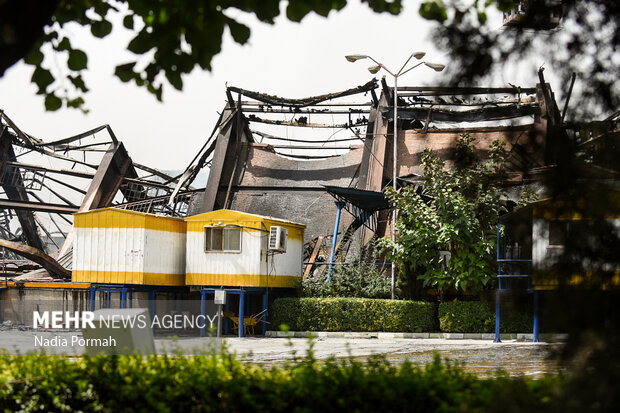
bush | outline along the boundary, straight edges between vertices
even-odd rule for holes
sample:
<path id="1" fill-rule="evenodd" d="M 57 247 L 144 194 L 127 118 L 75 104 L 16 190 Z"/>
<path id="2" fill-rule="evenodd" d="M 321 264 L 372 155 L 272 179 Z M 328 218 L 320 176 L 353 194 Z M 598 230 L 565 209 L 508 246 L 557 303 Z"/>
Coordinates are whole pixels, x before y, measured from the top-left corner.
<path id="1" fill-rule="evenodd" d="M 282 298 L 274 301 L 273 308 L 273 327 L 277 329 L 282 324 L 288 325 L 291 330 L 300 331 L 380 331 L 403 332 L 426 332 L 435 330 L 435 313 L 434 304 L 425 302 L 354 298 Z"/>
<path id="2" fill-rule="evenodd" d="M 333 266 L 330 282 L 326 282 L 326 271 L 321 272 L 317 278 L 308 278 L 302 282 L 302 297 L 347 297 L 370 298 L 389 298 L 391 294 L 391 280 L 386 275 L 386 267 L 375 264 L 380 261 L 374 241 L 365 246 L 361 246 L 354 264 L 337 264 Z"/>
<path id="3" fill-rule="evenodd" d="M 81 411 L 118 412 L 215 412 L 268 411 L 273 412 L 316 411 L 404 411 L 436 412 L 457 411 L 496 411 L 508 405 L 512 411 L 541 411 L 555 400 L 554 395 L 562 383 L 561 378 L 545 378 L 538 380 L 502 377 L 483 380 L 449 364 L 444 364 L 436 357 L 434 363 L 424 367 L 415 366 L 408 362 L 392 366 L 383 358 L 375 357 L 366 362 L 349 360 L 318 362 L 309 354 L 306 358 L 274 367 L 265 367 L 243 363 L 230 354 L 186 357 L 166 356 L 104 356 L 76 358 L 34 355 L 18 356 L 0 355 L 0 408 L 4 411 L 36 411 L 59 412 Z"/>
<path id="4" fill-rule="evenodd" d="M 441 332 L 464 333 L 491 333 L 495 331 L 495 312 L 494 303 L 490 302 L 472 302 L 465 301 L 461 302 L 444 302 L 439 305 L 439 323 Z M 503 333 L 520 333 L 532 331 L 533 315 L 531 311 L 531 306 L 527 311 L 519 310 L 519 306 L 513 306 L 510 302 L 502 303 L 500 331 Z"/>

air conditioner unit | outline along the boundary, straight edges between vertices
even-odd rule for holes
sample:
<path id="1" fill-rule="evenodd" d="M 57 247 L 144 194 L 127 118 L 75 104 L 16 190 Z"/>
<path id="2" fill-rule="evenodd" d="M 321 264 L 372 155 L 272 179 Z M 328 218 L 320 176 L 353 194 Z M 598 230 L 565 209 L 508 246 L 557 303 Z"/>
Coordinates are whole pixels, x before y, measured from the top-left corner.
<path id="1" fill-rule="evenodd" d="M 271 226 L 269 236 L 268 250 L 272 252 L 286 252 L 287 244 L 288 231 L 286 228 L 279 226 Z"/>

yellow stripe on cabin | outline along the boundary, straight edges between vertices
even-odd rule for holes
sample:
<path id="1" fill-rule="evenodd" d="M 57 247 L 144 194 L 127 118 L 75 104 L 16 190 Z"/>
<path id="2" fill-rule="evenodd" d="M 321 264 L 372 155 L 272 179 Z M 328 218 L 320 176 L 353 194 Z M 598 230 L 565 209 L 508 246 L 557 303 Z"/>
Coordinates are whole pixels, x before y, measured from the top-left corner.
<path id="1" fill-rule="evenodd" d="M 617 289 L 620 287 L 620 270 L 606 271 L 596 271 L 588 270 L 579 273 L 565 274 L 560 274 L 551 270 L 536 270 L 532 276 L 532 285 L 535 290 L 550 290 L 557 289 L 560 285 L 560 279 L 564 280 L 562 285 L 567 286 L 585 288 L 595 288 L 604 290 Z"/>
<path id="2" fill-rule="evenodd" d="M 184 233 L 186 230 L 186 225 L 183 219 L 140 213 L 112 208 L 104 208 L 106 209 L 96 210 L 75 214 L 74 227 L 79 228 L 141 228 L 169 232 Z"/>
<path id="3" fill-rule="evenodd" d="M 114 271 L 80 270 L 74 270 L 72 274 L 72 282 L 79 282 L 101 283 L 122 284 L 151 285 L 179 286 L 185 286 L 185 274 L 148 273 L 136 272 Z"/>
<path id="4" fill-rule="evenodd" d="M 221 285 L 223 286 L 264 287 L 287 287 L 294 288 L 298 287 L 301 281 L 301 276 L 271 276 L 256 274 L 252 275 L 244 274 L 216 274 L 194 273 L 186 273 L 186 284 L 189 285 L 217 286 Z"/>

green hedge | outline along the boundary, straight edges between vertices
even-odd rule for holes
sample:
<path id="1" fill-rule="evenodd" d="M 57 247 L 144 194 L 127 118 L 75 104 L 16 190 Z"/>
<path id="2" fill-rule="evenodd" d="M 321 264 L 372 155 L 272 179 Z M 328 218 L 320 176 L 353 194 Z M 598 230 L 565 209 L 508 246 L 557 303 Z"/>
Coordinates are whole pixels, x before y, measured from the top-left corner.
<path id="1" fill-rule="evenodd" d="M 489 411 L 533 412 L 562 411 L 557 407 L 564 385 L 562 377 L 546 377 L 538 379 L 500 377 L 489 379 L 479 379 L 453 366 L 443 364 L 436 357 L 435 362 L 425 367 L 415 366 L 408 362 L 393 365 L 377 357 L 365 362 L 351 360 L 318 362 L 311 356 L 279 366 L 266 367 L 243 363 L 230 355 L 216 356 L 198 355 L 191 357 L 161 356 L 105 356 L 74 358 L 36 355 L 14 356 L 0 355 L 0 411 L 9 412 L 149 412 L 232 412 L 267 411 L 271 412 L 356 411 L 480 412 Z"/>
<path id="2" fill-rule="evenodd" d="M 436 330 L 434 303 L 408 301 L 358 298 L 281 298 L 274 301 L 272 310 L 273 318 L 272 327 L 277 330 L 281 324 L 287 324 L 292 331 L 368 331 L 413 332 L 426 332 Z"/>
<path id="3" fill-rule="evenodd" d="M 439 305 L 439 323 L 441 332 L 464 333 L 491 333 L 495 331 L 495 312 L 494 303 L 490 302 L 471 302 L 464 301 L 460 302 L 444 302 Z M 531 306 L 526 310 L 522 310 L 507 303 L 502 305 L 500 329 L 502 333 L 526 333 L 532 331 L 532 317 Z"/>

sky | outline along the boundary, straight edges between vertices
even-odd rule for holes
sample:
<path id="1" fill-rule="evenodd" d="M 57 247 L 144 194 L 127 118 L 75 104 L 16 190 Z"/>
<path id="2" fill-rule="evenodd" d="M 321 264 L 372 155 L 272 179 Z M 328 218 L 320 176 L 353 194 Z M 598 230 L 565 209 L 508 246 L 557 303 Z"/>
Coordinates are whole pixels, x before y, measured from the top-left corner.
<path id="1" fill-rule="evenodd" d="M 344 59 L 345 54 L 367 54 L 396 71 L 413 51 L 426 51 L 426 60 L 449 65 L 449 56 L 438 51 L 429 37 L 430 24 L 418 15 L 417 2 L 407 1 L 400 16 L 374 13 L 366 6 L 352 0 L 344 10 L 332 13 L 326 18 L 312 14 L 299 23 L 290 22 L 282 14 L 273 26 L 261 23 L 251 16 L 240 13 L 234 15 L 251 27 L 252 33 L 247 45 L 237 45 L 226 32 L 223 42 L 222 52 L 213 59 L 211 72 L 196 69 L 184 79 L 184 90 L 179 92 L 170 87 L 164 89 L 163 102 L 158 102 L 150 93 L 131 84 L 123 83 L 113 75 L 115 66 L 133 60 L 133 55 L 125 49 L 131 34 L 122 28 L 116 28 L 106 39 L 94 39 L 88 31 L 76 25 L 69 27 L 72 45 L 87 50 L 89 58 L 88 70 L 84 77 L 91 91 L 85 96 L 88 115 L 68 108 L 53 112 L 45 112 L 42 98 L 35 94 L 37 88 L 29 81 L 33 68 L 18 62 L 0 80 L 0 108 L 24 131 L 46 141 L 68 137 L 104 124 L 109 124 L 119 139 L 123 142 L 134 161 L 164 170 L 184 169 L 210 134 L 225 103 L 225 84 L 291 98 L 299 98 L 343 90 L 366 83 L 373 77 L 366 69 L 370 61 L 361 61 L 351 64 Z M 399 85 L 425 85 L 439 82 L 441 74 L 422 66 L 399 78 Z M 525 74 L 513 68 L 512 74 L 495 78 L 492 86 L 501 86 L 511 82 L 528 88 L 536 83 L 536 72 Z M 501 27 L 501 14 L 491 18 Z M 53 64 L 58 55 L 45 57 Z"/>

